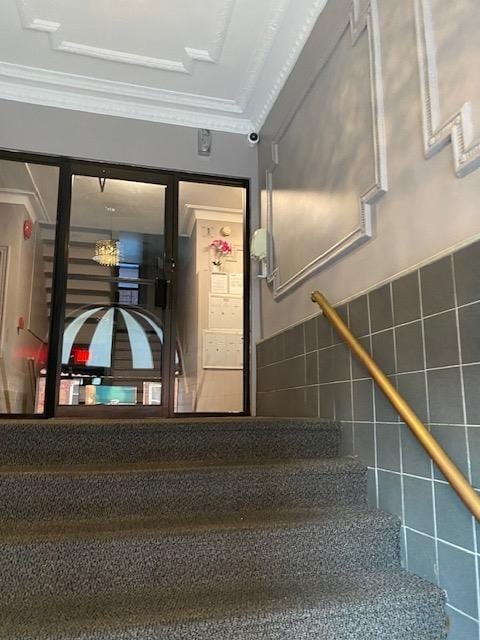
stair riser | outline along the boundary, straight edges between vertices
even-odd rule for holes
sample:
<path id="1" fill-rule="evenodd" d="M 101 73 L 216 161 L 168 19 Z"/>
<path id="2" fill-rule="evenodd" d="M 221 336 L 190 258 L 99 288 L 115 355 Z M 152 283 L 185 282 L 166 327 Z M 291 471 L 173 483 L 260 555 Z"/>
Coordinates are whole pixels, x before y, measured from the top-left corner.
<path id="1" fill-rule="evenodd" d="M 153 589 L 164 589 L 170 593 L 185 585 L 190 589 L 210 588 L 214 581 L 216 588 L 255 588 L 286 584 L 293 578 L 315 579 L 318 575 L 399 568 L 399 524 L 385 521 L 380 527 L 371 519 L 365 522 L 336 522 L 321 526 L 310 525 L 300 528 L 271 530 L 213 531 L 179 534 L 140 536 L 112 539 L 101 537 L 94 540 L 63 540 L 0 545 L 0 575 L 5 576 L 0 586 L 0 600 L 6 604 L 41 596 L 47 587 L 51 596 L 89 598 L 114 596 L 119 590 L 134 594 L 148 585 Z"/>
<path id="2" fill-rule="evenodd" d="M 4 423 L 0 423 L 0 465 L 35 465 L 114 463 L 165 460 L 220 460 L 335 457 L 338 453 L 339 443 L 339 428 L 334 424 L 320 424 L 314 427 L 304 428 L 286 423 L 283 427 L 274 427 L 267 422 L 254 427 L 233 428 L 228 424 L 221 423 L 210 426 L 199 423 L 186 426 L 161 426 L 152 424 L 142 427 L 122 424 L 103 427 L 98 425 L 81 427 L 70 424 L 63 426 L 38 425 L 25 427 Z"/>
<path id="3" fill-rule="evenodd" d="M 171 472 L 149 472 L 67 474 L 34 473 L 0 474 L 0 494 L 4 497 L 0 504 L 0 518 L 6 520 L 105 517 L 132 515 L 147 515 L 175 516 L 275 508 L 303 508 L 341 504 L 352 505 L 365 503 L 366 472 L 358 467 L 327 472 L 319 471 L 316 466 L 285 468 L 279 467 L 235 467 L 204 471 L 190 470 Z"/>

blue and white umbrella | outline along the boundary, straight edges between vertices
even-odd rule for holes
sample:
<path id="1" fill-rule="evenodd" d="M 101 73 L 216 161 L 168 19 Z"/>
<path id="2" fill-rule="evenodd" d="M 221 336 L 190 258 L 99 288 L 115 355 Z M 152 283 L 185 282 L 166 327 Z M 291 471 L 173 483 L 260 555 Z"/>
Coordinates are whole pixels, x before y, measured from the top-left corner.
<path id="1" fill-rule="evenodd" d="M 88 356 L 84 366 L 111 368 L 112 364 L 112 353 L 115 336 L 115 327 L 120 317 L 123 321 L 129 341 L 133 369 L 155 369 L 152 347 L 152 340 L 157 341 L 162 348 L 164 340 L 163 330 L 155 317 L 144 310 L 138 310 L 137 308 L 119 305 L 108 305 L 98 306 L 84 310 L 69 323 L 64 332 L 62 354 L 62 364 L 68 366 L 73 349 L 78 341 L 80 330 L 89 335 Z M 85 346 L 85 339 L 80 342 Z M 84 331 L 87 326 L 90 330 Z"/>

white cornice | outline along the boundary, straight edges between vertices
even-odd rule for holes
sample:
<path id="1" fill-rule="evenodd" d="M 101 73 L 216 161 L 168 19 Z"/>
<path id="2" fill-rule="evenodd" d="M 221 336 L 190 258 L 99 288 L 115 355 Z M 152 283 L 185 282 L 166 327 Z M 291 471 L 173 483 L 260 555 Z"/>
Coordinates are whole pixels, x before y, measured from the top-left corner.
<path id="1" fill-rule="evenodd" d="M 187 204 L 184 205 L 184 223 L 183 228 L 178 231 L 180 235 L 190 237 L 196 221 L 201 220 L 236 223 L 243 222 L 243 216 L 244 212 L 242 209 L 228 208 L 215 206 Z"/>
<path id="2" fill-rule="evenodd" d="M 108 82 L 108 89 L 97 93 L 85 90 L 85 84 L 102 85 L 101 81 L 93 78 L 80 77 L 79 87 L 73 86 L 75 77 L 68 74 L 59 74 L 55 72 L 25 68 L 20 70 L 24 79 L 30 76 L 30 82 L 19 82 L 10 74 L 12 65 L 0 61 L 0 98 L 4 99 L 87 112 L 163 123 L 239 133 L 247 133 L 253 129 L 250 120 L 229 114 L 238 110 L 218 108 L 221 113 L 212 113 L 214 99 L 195 95 L 190 104 L 186 94 L 179 94 L 179 99 L 175 100 L 175 92 L 169 92 L 167 104 L 159 100 L 143 99 L 133 99 L 134 90 L 123 92 L 124 83 Z M 194 105 L 197 100 L 203 101 L 208 105 L 207 109 Z M 69 83 L 64 85 L 60 82 L 51 82 L 54 76 L 56 80 L 65 79 Z M 172 106 L 175 102 L 183 106 L 183 109 Z"/>
<path id="3" fill-rule="evenodd" d="M 40 105 L 114 116 L 243 134 L 255 130 L 260 130 L 296 61 L 315 23 L 327 0 L 296 0 L 270 0 L 262 36 L 246 64 L 246 74 L 239 77 L 237 93 L 226 98 L 158 88 L 162 81 L 155 86 L 146 86 L 0 61 L 0 98 Z M 151 58 L 127 52 L 95 48 L 86 43 L 74 43 L 62 36 L 64 30 L 60 21 L 41 19 L 32 12 L 29 0 L 16 0 L 24 29 L 43 32 L 48 36 L 54 49 L 127 64 L 135 64 L 158 70 L 159 75 L 166 69 L 184 74 L 191 72 L 191 63 L 196 60 L 220 65 L 226 37 L 238 6 L 236 0 L 224 0 L 220 6 L 207 50 L 185 46 L 185 59 L 180 61 Z M 288 30 L 290 12 L 295 12 L 294 26 Z"/>

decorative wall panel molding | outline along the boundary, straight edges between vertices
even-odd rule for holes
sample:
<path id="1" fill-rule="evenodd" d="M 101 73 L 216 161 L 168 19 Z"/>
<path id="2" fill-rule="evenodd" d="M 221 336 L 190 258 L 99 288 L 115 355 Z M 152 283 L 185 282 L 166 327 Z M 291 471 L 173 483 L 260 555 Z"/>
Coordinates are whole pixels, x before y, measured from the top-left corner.
<path id="1" fill-rule="evenodd" d="M 268 263 L 268 280 L 272 285 L 275 299 L 283 296 L 315 273 L 371 237 L 373 206 L 388 189 L 384 108 L 384 99 L 377 0 L 354 0 L 347 24 L 342 27 L 333 49 L 322 53 L 321 67 L 313 84 L 302 97 L 275 137 L 272 146 L 272 166 L 267 172 L 267 223 L 270 239 Z M 311 228 L 317 228 L 317 234 L 312 238 Z M 308 217 L 308 223 L 303 224 L 303 216 Z"/>
<path id="2" fill-rule="evenodd" d="M 64 25 L 58 21 L 43 19 L 35 16 L 34 11 L 31 5 L 32 0 L 17 0 L 17 6 L 22 24 L 25 29 L 40 31 L 49 34 L 51 49 L 116 62 L 181 73 L 191 73 L 193 60 L 212 63 L 217 62 L 222 50 L 236 0 L 222 0 L 221 4 L 213 14 L 214 18 L 213 36 L 207 49 L 200 49 L 188 46 L 183 47 L 184 54 L 181 60 L 172 59 L 141 55 L 126 51 L 97 47 L 78 42 L 70 41 L 64 37 Z"/>
<path id="3" fill-rule="evenodd" d="M 414 0 L 416 23 L 418 55 L 422 105 L 424 150 L 428 160 L 450 142 L 452 146 L 455 174 L 460 178 L 480 167 L 480 138 L 475 139 L 472 106 L 471 102 L 467 101 L 455 112 L 445 118 L 442 114 L 442 110 L 439 83 L 439 70 L 437 62 L 437 49 L 431 0 Z"/>

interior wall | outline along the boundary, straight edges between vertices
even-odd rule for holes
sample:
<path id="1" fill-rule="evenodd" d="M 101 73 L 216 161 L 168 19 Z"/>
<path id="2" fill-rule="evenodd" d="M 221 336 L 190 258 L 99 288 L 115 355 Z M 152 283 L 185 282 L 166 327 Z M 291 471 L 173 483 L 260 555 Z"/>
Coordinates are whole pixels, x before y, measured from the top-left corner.
<path id="1" fill-rule="evenodd" d="M 353 45 L 347 19 L 353 7 L 351 0 L 330 0 L 319 20 L 294 70 L 261 132 L 259 175 L 265 204 L 265 174 L 272 166 L 272 142 L 279 139 L 279 165 L 274 172 L 274 209 L 278 234 L 274 241 L 281 270 L 298 269 L 298 251 L 321 250 L 331 224 L 340 227 L 343 213 L 351 215 L 352 206 L 359 207 L 358 191 L 372 185 L 367 181 L 359 183 L 358 165 L 361 161 L 372 169 L 380 151 L 384 164 L 384 194 L 379 193 L 372 214 L 372 238 L 335 259 L 276 300 L 267 284 L 262 285 L 262 310 L 263 336 L 267 337 L 316 313 L 308 295 L 315 289 L 322 290 L 335 305 L 472 240 L 480 234 L 478 199 L 480 191 L 480 174 L 478 170 L 480 117 L 480 85 L 471 78 L 479 54 L 480 9 L 477 2 L 459 0 L 453 4 L 447 0 L 414 0 L 402 3 L 377 0 L 359 2 L 358 39 Z M 360 58 L 368 55 L 367 39 L 378 10 L 378 38 L 370 47 L 377 56 L 375 80 L 383 86 L 383 102 L 376 100 L 377 111 L 384 107 L 385 149 L 378 138 L 376 150 L 371 130 L 357 114 L 369 106 L 372 118 L 381 114 L 373 112 L 368 59 L 361 67 L 343 68 L 350 61 L 345 52 L 346 40 Z M 288 186 L 294 193 L 288 202 L 288 214 L 283 215 L 278 203 L 282 198 L 280 177 L 293 152 L 299 177 Z M 429 57 L 430 80 L 438 78 L 438 87 L 420 87 L 419 60 L 425 59 L 424 40 L 431 33 L 437 54 Z M 462 130 L 467 147 L 465 171 L 458 156 L 456 167 L 450 133 L 456 136 L 457 148 Z M 325 87 L 317 97 L 314 108 L 295 110 L 309 88 Z M 336 184 L 327 183 L 321 168 L 322 162 L 330 167 L 330 173 L 351 176 Z M 289 142 L 289 155 L 281 154 L 285 138 L 282 130 L 303 132 Z M 311 166 L 318 167 L 314 183 L 301 186 L 305 171 Z M 340 88 L 325 82 L 324 73 L 335 73 L 346 85 Z M 323 114 L 332 101 L 339 106 L 326 119 Z M 358 86 L 358 73 L 363 74 L 360 89 L 353 94 L 347 87 Z M 430 159 L 425 158 L 425 143 L 429 149 Z M 430 104 L 432 123 L 427 122 Z M 429 137 L 429 125 L 436 131 Z M 266 225 L 265 206 L 261 214 Z M 355 206 L 351 202 L 352 192 L 356 200 Z"/>
<path id="2" fill-rule="evenodd" d="M 32 220 L 23 206 L 0 203 L 0 245 L 7 248 L 7 269 L 3 301 L 4 309 L 0 348 L 0 413 L 15 413 L 34 412 L 35 381 L 29 368 L 28 359 L 33 359 L 34 367 L 34 375 L 38 372 L 43 345 L 48 343 L 48 317 L 43 258 L 43 248 L 40 223 L 32 223 L 32 236 L 25 240 L 23 233 L 24 220 Z M 25 323 L 22 329 L 20 318 Z"/>

